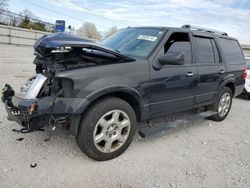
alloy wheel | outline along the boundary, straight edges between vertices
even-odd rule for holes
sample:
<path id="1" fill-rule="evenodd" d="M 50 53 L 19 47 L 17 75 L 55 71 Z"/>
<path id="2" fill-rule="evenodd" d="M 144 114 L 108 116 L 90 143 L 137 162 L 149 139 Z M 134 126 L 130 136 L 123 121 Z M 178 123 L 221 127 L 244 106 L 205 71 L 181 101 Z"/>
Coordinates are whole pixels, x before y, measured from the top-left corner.
<path id="1" fill-rule="evenodd" d="M 231 102 L 231 98 L 230 94 L 226 92 L 226 93 L 223 94 L 220 99 L 218 107 L 218 113 L 220 117 L 224 117 L 228 112 L 230 108 Z"/>
<path id="2" fill-rule="evenodd" d="M 126 141 L 129 135 L 131 124 L 129 117 L 124 111 L 118 110 L 113 110 L 104 114 L 99 120 L 95 126 L 94 132 L 93 135 L 94 143 L 97 149 L 102 152 L 105 153 L 111 153 L 119 149 Z"/>

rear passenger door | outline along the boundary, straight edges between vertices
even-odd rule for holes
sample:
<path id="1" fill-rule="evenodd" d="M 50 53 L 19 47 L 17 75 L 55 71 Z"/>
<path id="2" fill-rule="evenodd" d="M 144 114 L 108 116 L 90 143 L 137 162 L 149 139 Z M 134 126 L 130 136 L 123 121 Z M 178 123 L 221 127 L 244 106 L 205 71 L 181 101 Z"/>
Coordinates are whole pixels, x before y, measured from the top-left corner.
<path id="1" fill-rule="evenodd" d="M 222 64 L 222 59 L 218 49 L 218 46 L 215 39 L 214 39 L 212 35 L 210 37 L 210 34 L 206 35 L 202 34 L 203 35 L 194 35 L 193 40 L 194 40 L 196 56 L 196 62 L 198 69 L 199 79 L 196 91 L 195 98 L 195 105 L 197 106 L 201 106 L 213 103 L 215 95 L 216 95 L 219 85 L 222 81 L 223 77 L 225 73 L 225 67 L 223 63 Z"/>

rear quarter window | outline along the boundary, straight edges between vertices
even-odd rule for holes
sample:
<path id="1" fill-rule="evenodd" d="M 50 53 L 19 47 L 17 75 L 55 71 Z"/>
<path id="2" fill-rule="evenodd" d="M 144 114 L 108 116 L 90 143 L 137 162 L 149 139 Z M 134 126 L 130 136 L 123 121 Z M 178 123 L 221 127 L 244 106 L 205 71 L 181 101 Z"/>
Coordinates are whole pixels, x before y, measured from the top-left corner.
<path id="1" fill-rule="evenodd" d="M 235 40 L 220 38 L 220 45 L 222 49 L 222 50 L 226 63 L 231 64 L 245 64 L 243 53 L 239 44 L 236 40 Z"/>

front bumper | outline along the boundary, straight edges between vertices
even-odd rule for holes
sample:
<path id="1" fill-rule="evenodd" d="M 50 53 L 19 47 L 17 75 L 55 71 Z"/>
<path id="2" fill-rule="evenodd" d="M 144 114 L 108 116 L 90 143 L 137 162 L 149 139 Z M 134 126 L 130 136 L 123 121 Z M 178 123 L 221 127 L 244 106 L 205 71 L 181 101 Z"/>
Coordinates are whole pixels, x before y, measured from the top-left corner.
<path id="1" fill-rule="evenodd" d="M 12 96 L 5 101 L 5 108 L 8 115 L 8 120 L 13 121 L 15 121 L 21 125 L 29 129 L 30 130 L 36 130 L 46 125 L 48 125 L 49 118 L 51 114 L 51 108 L 53 104 L 54 99 L 51 97 L 47 97 L 43 99 L 23 99 L 19 96 Z M 33 104 L 39 107 L 36 109 L 33 108 Z"/>
<path id="2" fill-rule="evenodd" d="M 8 115 L 8 120 L 14 121 L 30 130 L 36 130 L 49 124 L 50 117 L 58 118 L 63 117 L 68 118 L 70 125 L 70 129 L 73 134 L 77 134 L 79 122 L 81 117 L 81 115 L 90 103 L 87 99 L 83 98 L 58 98 L 47 96 L 47 97 L 31 99 L 25 99 L 18 95 L 14 95 L 12 96 L 8 96 L 5 101 L 5 108 Z M 34 104 L 37 108 L 33 108 Z"/>

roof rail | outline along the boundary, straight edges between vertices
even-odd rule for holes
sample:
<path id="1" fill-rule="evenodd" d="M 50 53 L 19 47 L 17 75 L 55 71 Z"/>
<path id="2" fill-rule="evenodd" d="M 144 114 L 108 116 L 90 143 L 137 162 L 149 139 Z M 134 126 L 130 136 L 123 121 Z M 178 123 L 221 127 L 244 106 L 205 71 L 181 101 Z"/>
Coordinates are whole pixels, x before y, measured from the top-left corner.
<path id="1" fill-rule="evenodd" d="M 207 28 L 201 27 L 190 25 L 184 25 L 180 28 L 187 28 L 187 29 L 200 31 L 212 33 L 217 34 L 224 35 L 228 36 L 229 35 L 225 32 L 215 30 Z"/>

